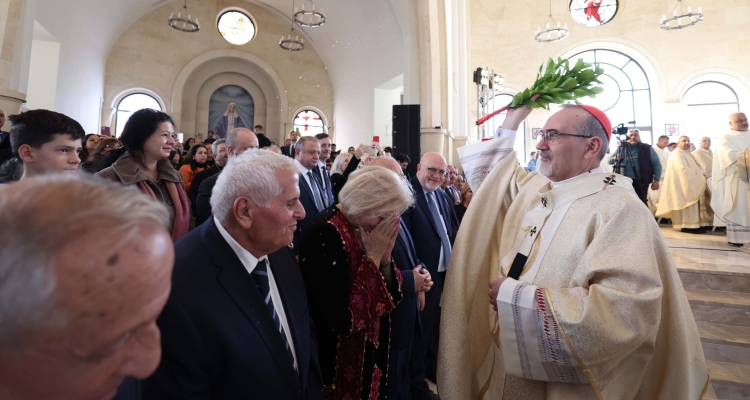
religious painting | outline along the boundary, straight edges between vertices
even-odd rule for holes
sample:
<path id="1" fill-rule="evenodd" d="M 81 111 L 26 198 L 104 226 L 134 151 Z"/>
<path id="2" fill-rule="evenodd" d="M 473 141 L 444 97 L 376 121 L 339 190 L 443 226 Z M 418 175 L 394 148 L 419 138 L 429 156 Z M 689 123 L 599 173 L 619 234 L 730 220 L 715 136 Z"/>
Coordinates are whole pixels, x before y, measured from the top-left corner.
<path id="1" fill-rule="evenodd" d="M 591 27 L 599 26 L 607 23 L 614 18 L 618 10 L 618 0 L 571 0 L 569 4 L 569 10 L 574 21 L 584 26 Z"/>
<path id="2" fill-rule="evenodd" d="M 233 85 L 227 85 L 218 89 L 212 94 L 209 104 L 209 114 L 207 131 L 214 131 L 217 138 L 225 138 L 227 133 L 233 129 L 241 127 L 250 128 L 254 127 L 254 100 L 247 90 L 239 86 Z"/>
<path id="3" fill-rule="evenodd" d="M 679 131 L 679 125 L 677 124 L 666 124 L 665 127 L 665 134 L 668 136 L 676 136 L 680 134 Z"/>

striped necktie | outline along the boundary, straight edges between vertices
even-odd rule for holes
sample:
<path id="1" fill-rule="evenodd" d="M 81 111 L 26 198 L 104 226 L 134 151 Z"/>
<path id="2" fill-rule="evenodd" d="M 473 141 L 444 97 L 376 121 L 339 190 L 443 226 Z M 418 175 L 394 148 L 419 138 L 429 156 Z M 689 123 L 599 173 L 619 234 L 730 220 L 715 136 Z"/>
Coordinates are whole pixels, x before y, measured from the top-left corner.
<path id="1" fill-rule="evenodd" d="M 289 357 L 296 372 L 297 366 L 293 356 L 291 348 L 288 341 L 278 314 L 276 311 L 272 300 L 268 275 L 268 259 L 261 259 L 251 274 L 259 290 L 261 295 L 264 299 L 268 312 L 272 316 L 274 323 L 285 346 Z"/>

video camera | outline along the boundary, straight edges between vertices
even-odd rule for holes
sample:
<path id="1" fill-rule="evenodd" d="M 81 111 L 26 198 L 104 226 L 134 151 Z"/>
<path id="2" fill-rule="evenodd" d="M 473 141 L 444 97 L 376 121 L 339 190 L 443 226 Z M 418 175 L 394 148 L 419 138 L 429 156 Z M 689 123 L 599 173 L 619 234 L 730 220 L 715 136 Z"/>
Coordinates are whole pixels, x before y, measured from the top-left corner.
<path id="1" fill-rule="evenodd" d="M 612 134 L 613 136 L 617 136 L 619 141 L 626 141 L 627 139 L 627 135 L 630 129 L 631 128 L 629 128 L 625 126 L 626 124 L 635 125 L 635 121 L 629 121 L 626 123 L 619 123 L 621 124 L 615 126 L 612 130 Z"/>

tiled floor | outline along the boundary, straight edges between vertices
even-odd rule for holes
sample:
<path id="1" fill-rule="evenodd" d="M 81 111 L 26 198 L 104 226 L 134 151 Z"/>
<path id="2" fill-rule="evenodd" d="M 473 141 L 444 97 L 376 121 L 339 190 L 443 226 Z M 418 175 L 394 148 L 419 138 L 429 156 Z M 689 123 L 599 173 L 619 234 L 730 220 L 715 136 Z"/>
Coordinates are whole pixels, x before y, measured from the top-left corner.
<path id="1" fill-rule="evenodd" d="M 667 242 L 676 265 L 679 270 L 709 271 L 720 274 L 731 275 L 739 275 L 750 274 L 750 255 L 739 251 L 726 242 L 726 234 L 722 232 L 708 232 L 704 234 L 691 234 L 679 232 L 666 225 L 661 225 L 661 231 Z"/>

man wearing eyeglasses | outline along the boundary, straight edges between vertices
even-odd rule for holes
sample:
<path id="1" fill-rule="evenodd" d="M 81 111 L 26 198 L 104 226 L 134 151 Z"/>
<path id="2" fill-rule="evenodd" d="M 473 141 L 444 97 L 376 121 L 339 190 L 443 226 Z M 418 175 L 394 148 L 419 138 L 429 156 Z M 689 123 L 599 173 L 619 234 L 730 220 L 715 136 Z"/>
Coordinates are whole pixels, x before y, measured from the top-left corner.
<path id="1" fill-rule="evenodd" d="M 550 117 L 539 136 L 537 173 L 526 173 L 518 163 L 513 147 L 518 127 L 532 110 L 526 107 L 510 110 L 494 140 L 459 148 L 462 164 L 475 194 L 463 219 L 445 282 L 441 320 L 439 374 L 441 400 L 480 398 L 486 393 L 496 399 L 590 399 L 594 398 L 699 399 L 709 381 L 697 327 L 667 245 L 651 213 L 636 196 L 629 177 L 606 173 L 599 165 L 609 145 L 611 124 L 604 112 L 586 105 L 566 105 Z"/>
<path id="2" fill-rule="evenodd" d="M 437 395 L 430 390 L 425 380 L 426 376 L 434 381 L 437 362 L 437 344 L 440 314 L 440 302 L 446 271 L 450 261 L 452 247 L 457 229 L 451 218 L 452 207 L 447 203 L 445 194 L 441 188 L 448 175 L 446 161 L 440 153 L 425 153 L 417 167 L 417 175 L 410 180 L 415 193 L 416 202 L 414 207 L 401 216 L 412 236 L 417 255 L 430 273 L 434 283 L 432 290 L 425 295 L 425 307 L 421 313 L 422 336 L 414 338 L 410 363 L 411 391 L 414 399 L 437 399 Z"/>

